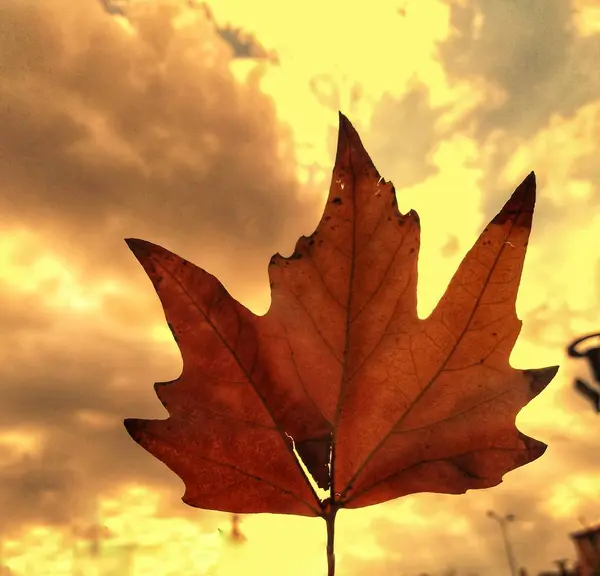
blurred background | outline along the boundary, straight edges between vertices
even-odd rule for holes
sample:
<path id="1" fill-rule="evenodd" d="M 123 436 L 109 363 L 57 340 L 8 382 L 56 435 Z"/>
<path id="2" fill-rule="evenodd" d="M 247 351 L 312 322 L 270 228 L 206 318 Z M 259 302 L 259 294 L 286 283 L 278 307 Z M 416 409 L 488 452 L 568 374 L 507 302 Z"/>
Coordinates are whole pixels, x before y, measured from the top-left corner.
<path id="1" fill-rule="evenodd" d="M 515 570 L 524 566 L 530 575 L 558 569 L 555 560 L 576 561 L 576 548 L 568 535 L 600 523 L 600 415 L 572 388 L 575 377 L 592 380 L 587 363 L 566 357 L 565 348 L 575 337 L 600 330 L 600 7 L 595 0 L 380 0 L 366 4 L 337 1 L 217 0 L 207 2 L 143 0 L 1 0 L 0 5 L 0 561 L 6 574 L 25 576 L 82 575 L 106 576 L 289 575 L 326 574 L 323 520 L 269 515 L 238 517 L 184 506 L 182 481 L 130 439 L 121 423 L 125 417 L 166 418 L 151 385 L 178 377 L 182 363 L 152 286 L 122 239 L 136 236 L 159 244 L 215 274 L 235 297 L 258 314 L 269 309 L 267 262 L 273 253 L 290 254 L 299 235 L 312 233 L 325 203 L 334 156 L 339 109 L 351 119 L 382 176 L 395 184 L 401 212 L 414 208 L 421 216 L 422 242 L 419 265 L 419 315 L 428 316 L 468 248 L 526 175 L 535 169 L 538 185 L 536 212 L 517 307 L 524 326 L 510 361 L 515 368 L 562 365 L 557 377 L 516 419 L 520 430 L 550 445 L 542 459 L 508 474 L 500 487 L 459 496 L 421 494 L 338 515 L 336 539 L 338 576 L 443 574 L 500 576 L 511 573 L 502 532 L 507 536 Z"/>

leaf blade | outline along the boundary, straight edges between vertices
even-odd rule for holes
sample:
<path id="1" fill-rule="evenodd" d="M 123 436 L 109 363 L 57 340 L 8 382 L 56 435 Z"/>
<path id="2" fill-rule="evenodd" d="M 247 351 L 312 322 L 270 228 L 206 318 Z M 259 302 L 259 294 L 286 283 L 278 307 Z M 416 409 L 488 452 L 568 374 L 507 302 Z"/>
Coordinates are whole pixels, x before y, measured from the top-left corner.
<path id="1" fill-rule="evenodd" d="M 413 488 L 405 488 L 397 480 L 385 490 L 382 478 L 392 477 L 390 469 L 395 466 L 401 471 L 414 467 L 416 462 L 441 461 L 446 475 L 428 470 L 438 481 L 436 492 L 461 493 L 470 488 L 494 486 L 500 482 L 503 474 L 540 456 L 540 443 L 523 437 L 513 424 L 518 411 L 532 399 L 531 388 L 534 379 L 527 372 L 510 368 L 508 359 L 521 325 L 515 314 L 515 302 L 532 220 L 535 197 L 535 178 L 532 172 L 517 189 L 498 215 L 490 222 L 453 277 L 445 293 L 428 319 L 412 321 L 412 326 L 402 321 L 405 338 L 394 346 L 385 346 L 373 360 L 389 372 L 391 365 L 399 371 L 389 379 L 403 384 L 392 389 L 385 399 L 369 410 L 368 384 L 380 370 L 373 369 L 363 377 L 350 382 L 345 408 L 346 420 L 342 420 L 336 436 L 341 456 L 336 463 L 336 486 L 343 487 L 340 491 L 346 507 L 362 506 L 382 502 L 401 494 L 413 493 L 417 484 L 412 479 L 406 480 Z M 484 455 L 472 467 L 471 473 L 455 476 L 448 468 L 448 460 L 440 459 L 438 452 L 449 446 L 463 446 L 458 453 L 482 452 L 468 448 L 470 435 L 482 443 L 486 437 L 507 436 L 501 445 L 488 444 L 484 450 L 509 450 L 513 460 L 496 459 L 497 469 L 486 471 L 481 479 L 474 470 L 483 471 L 487 462 Z M 422 422 L 452 411 L 459 398 L 463 403 L 477 393 L 482 401 L 487 393 L 492 399 L 478 402 L 480 415 L 473 411 L 460 433 L 450 434 L 448 420 L 443 420 L 443 445 L 436 451 L 441 436 L 431 423 L 428 432 Z M 356 423 L 351 420 L 361 406 L 362 446 L 353 441 Z M 407 372 L 400 367 L 398 347 L 408 352 L 413 370 Z M 559 367 L 552 367 L 543 372 L 543 383 L 536 379 L 537 392 L 554 377 Z M 397 435 L 404 427 L 421 429 L 418 435 L 399 440 Z M 369 483 L 380 487 L 366 497 Z M 464 408 L 456 408 L 465 420 Z M 351 504 L 353 490 L 358 501 Z M 446 488 L 441 479 L 447 476 Z"/>
<path id="2" fill-rule="evenodd" d="M 187 487 L 183 500 L 190 505 L 226 511 L 251 512 L 278 510 L 282 513 L 314 515 L 319 513 L 318 500 L 294 457 L 291 441 L 276 424 L 279 417 L 260 393 L 270 386 L 270 374 L 257 363 L 260 344 L 257 328 L 260 319 L 234 300 L 216 278 L 167 250 L 146 241 L 128 238 L 127 244 L 145 269 L 162 303 L 166 318 L 182 354 L 184 366 L 181 376 L 171 383 L 156 383 L 156 394 L 170 414 L 167 420 L 130 419 L 126 423 L 127 430 L 134 440 L 166 464 L 181 477 Z M 241 484 L 243 476 L 247 479 L 243 489 L 227 494 L 219 491 L 223 486 Z M 251 488 L 258 478 L 263 483 L 265 494 Z"/>
<path id="3" fill-rule="evenodd" d="M 214 277 L 164 249 L 142 240 L 128 240 L 128 244 L 152 280 L 185 363 L 182 375 L 168 386 L 157 384 L 157 394 L 171 415 L 163 421 L 129 420 L 126 425 L 131 437 L 175 471 L 186 483 L 186 504 L 238 513 L 267 512 L 325 516 L 330 505 L 352 508 L 374 504 L 417 491 L 457 493 L 498 484 L 506 472 L 540 457 L 546 445 L 522 434 L 515 426 L 516 415 L 556 374 L 558 367 L 529 370 L 515 370 L 507 362 L 521 327 L 514 308 L 535 204 L 535 177 L 531 172 L 484 231 L 464 259 L 430 318 L 420 320 L 417 315 L 417 268 L 421 225 L 415 211 L 399 214 L 394 186 L 382 179 L 350 122 L 340 113 L 339 139 L 331 185 L 322 219 L 312 236 L 300 238 L 291 257 L 273 256 L 268 268 L 272 298 L 268 313 L 259 318 L 235 301 Z M 294 454 L 293 445 L 320 488 L 330 488 L 330 500 L 320 501 Z"/>

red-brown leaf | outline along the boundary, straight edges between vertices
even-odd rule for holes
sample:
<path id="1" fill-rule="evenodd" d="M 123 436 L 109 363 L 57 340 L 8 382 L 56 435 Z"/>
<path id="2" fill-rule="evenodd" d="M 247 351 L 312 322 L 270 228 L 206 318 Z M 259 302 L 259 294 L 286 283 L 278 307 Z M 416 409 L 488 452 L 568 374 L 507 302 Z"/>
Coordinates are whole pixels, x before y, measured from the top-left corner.
<path id="1" fill-rule="evenodd" d="M 183 358 L 183 372 L 175 382 L 156 384 L 156 393 L 171 416 L 165 420 L 125 420 L 130 436 L 179 475 L 187 486 L 183 500 L 191 506 L 240 513 L 262 512 L 322 515 L 328 504 L 349 508 L 367 506 L 416 492 L 458 493 L 498 485 L 505 473 L 542 455 L 545 445 L 520 433 L 514 424 L 517 413 L 550 382 L 559 367 L 520 371 L 509 366 L 509 357 L 521 327 L 514 308 L 533 214 L 536 180 L 531 172 L 466 256 L 433 313 L 425 321 L 417 318 L 416 297 L 420 225 L 416 212 L 400 215 L 393 186 L 380 177 L 350 122 L 341 114 L 338 148 L 328 201 L 320 224 L 312 236 L 300 238 L 291 257 L 273 256 L 269 268 L 273 303 L 265 316 L 257 316 L 233 299 L 215 277 L 157 245 L 141 240 L 126 241 L 154 284 Z M 329 502 L 320 501 L 294 454 L 294 446 L 319 487 L 331 489 Z"/>

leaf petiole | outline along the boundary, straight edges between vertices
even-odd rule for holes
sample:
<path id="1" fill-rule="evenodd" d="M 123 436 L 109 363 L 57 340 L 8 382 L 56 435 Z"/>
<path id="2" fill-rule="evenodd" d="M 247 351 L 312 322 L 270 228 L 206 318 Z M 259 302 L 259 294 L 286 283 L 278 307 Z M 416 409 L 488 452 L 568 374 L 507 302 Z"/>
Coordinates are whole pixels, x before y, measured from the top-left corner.
<path id="1" fill-rule="evenodd" d="M 334 545 L 335 523 L 336 514 L 340 507 L 337 503 L 332 503 L 328 498 L 322 518 L 323 517 L 326 523 L 327 537 L 326 551 L 327 555 L 327 563 L 328 569 L 327 576 L 335 576 L 335 558 Z"/>

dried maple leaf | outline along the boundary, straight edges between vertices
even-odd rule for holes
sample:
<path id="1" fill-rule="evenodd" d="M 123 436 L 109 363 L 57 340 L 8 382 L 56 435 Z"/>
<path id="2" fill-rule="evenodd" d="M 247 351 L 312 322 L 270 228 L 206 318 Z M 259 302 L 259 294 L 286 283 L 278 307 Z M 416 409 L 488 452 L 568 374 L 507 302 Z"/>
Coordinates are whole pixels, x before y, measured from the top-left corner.
<path id="1" fill-rule="evenodd" d="M 328 201 L 319 226 L 310 237 L 301 237 L 291 257 L 274 256 L 269 264 L 272 304 L 265 316 L 257 316 L 231 297 L 217 278 L 159 246 L 135 238 L 126 241 L 152 280 L 183 358 L 183 372 L 176 381 L 156 384 L 156 393 L 171 416 L 165 420 L 127 419 L 125 425 L 132 438 L 177 473 L 185 483 L 184 503 L 197 507 L 239 513 L 265 512 L 320 516 L 327 520 L 329 574 L 334 574 L 333 527 L 337 509 L 367 506 L 417 492 L 458 493 L 499 484 L 504 474 L 541 456 L 545 445 L 520 433 L 514 424 L 517 413 L 551 381 L 559 367 L 530 370 L 513 369 L 508 360 L 521 326 L 514 307 L 532 221 L 536 180 L 531 172 L 484 231 L 461 264 L 432 314 L 424 320 L 417 317 L 417 261 L 420 239 L 419 219 L 414 210 L 400 215 L 393 186 L 381 178 L 349 121 L 340 113 L 339 142 Z M 319 487 L 329 489 L 329 498 L 321 500 L 302 469 L 294 448 Z"/>

